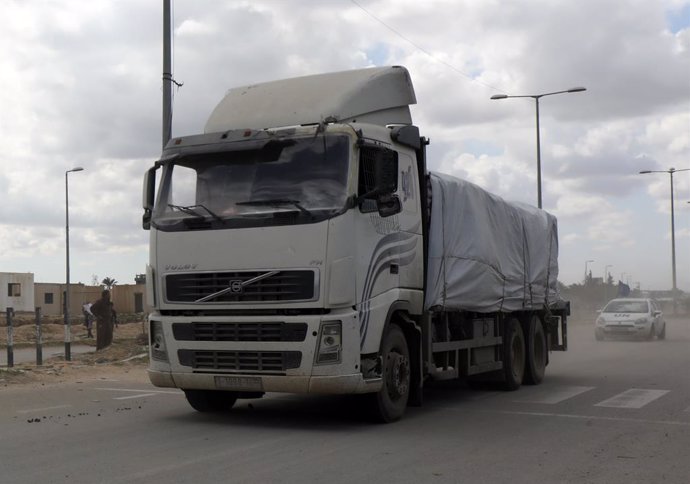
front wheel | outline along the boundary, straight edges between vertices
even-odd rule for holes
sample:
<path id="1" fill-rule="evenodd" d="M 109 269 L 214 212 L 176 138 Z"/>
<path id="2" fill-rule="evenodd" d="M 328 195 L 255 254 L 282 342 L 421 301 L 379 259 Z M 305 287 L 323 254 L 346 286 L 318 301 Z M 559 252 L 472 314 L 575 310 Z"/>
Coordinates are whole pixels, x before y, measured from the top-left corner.
<path id="1" fill-rule="evenodd" d="M 504 389 L 511 391 L 518 389 L 522 383 L 525 371 L 525 340 L 523 331 L 520 323 L 517 318 L 511 318 L 506 321 L 505 326 L 503 360 Z"/>
<path id="2" fill-rule="evenodd" d="M 653 340 L 656 332 L 656 325 L 654 324 L 651 325 L 649 332 L 646 336 L 646 339 L 650 341 Z"/>
<path id="3" fill-rule="evenodd" d="M 375 420 L 385 423 L 397 421 L 403 416 L 408 402 L 410 390 L 410 364 L 409 351 L 403 331 L 396 324 L 392 324 L 386 329 L 381 346 L 382 372 L 383 385 L 380 391 L 366 396 L 369 400 L 367 404 L 370 411 Z"/>
<path id="4" fill-rule="evenodd" d="M 660 340 L 664 340 L 666 336 L 666 324 L 664 323 L 662 327 L 662 328 L 661 332 L 657 335 L 657 339 Z"/>
<path id="5" fill-rule="evenodd" d="M 237 396 L 236 392 L 207 390 L 183 390 L 188 403 L 196 410 L 203 413 L 212 412 L 223 412 L 231 409 L 237 400 Z"/>

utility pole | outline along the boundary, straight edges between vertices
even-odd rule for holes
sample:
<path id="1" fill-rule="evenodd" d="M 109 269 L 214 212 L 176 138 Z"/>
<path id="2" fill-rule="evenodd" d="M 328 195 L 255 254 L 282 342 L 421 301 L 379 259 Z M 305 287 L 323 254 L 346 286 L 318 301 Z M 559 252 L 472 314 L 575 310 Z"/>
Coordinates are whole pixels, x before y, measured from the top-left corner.
<path id="1" fill-rule="evenodd" d="M 162 147 L 164 148 L 171 137 L 172 125 L 172 85 L 173 81 L 172 74 L 171 33 L 171 0 L 163 0 L 163 7 L 164 11 L 163 20 L 163 78 L 162 121 Z"/>

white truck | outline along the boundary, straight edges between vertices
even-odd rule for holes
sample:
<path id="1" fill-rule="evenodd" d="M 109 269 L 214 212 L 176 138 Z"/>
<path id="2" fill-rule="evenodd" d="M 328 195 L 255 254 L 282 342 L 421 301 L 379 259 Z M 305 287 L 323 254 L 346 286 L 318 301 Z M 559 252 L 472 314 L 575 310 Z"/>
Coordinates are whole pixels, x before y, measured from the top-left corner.
<path id="1" fill-rule="evenodd" d="M 143 226 L 150 231 L 150 262 L 147 268 L 147 294 L 151 305 L 149 378 L 155 386 L 181 388 L 192 407 L 200 412 L 230 409 L 238 398 L 257 398 L 267 392 L 359 394 L 376 419 L 387 422 L 399 420 L 408 405 L 421 405 L 425 381 L 484 376 L 499 380 L 506 389 L 541 383 L 551 350 L 566 350 L 569 304 L 557 296 L 557 227 L 555 217 L 531 206 L 507 202 L 466 181 L 427 170 L 425 152 L 428 141 L 412 123 L 409 106 L 417 101 L 407 69 L 391 66 L 300 77 L 231 89 L 210 115 L 203 134 L 172 138 L 144 179 Z"/>

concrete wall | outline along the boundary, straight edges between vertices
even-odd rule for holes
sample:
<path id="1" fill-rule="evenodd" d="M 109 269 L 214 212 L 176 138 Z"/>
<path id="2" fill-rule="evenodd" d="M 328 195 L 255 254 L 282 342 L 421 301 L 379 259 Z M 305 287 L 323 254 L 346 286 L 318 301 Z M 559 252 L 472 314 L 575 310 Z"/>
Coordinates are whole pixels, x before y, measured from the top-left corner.
<path id="1" fill-rule="evenodd" d="M 62 314 L 64 285 L 48 283 L 34 283 L 34 307 L 40 307 L 43 315 L 49 316 L 53 316 Z"/>
<path id="2" fill-rule="evenodd" d="M 149 312 L 150 308 L 146 306 L 145 295 L 145 284 L 124 284 L 114 286 L 111 292 L 111 298 L 116 312 L 124 314 L 139 312 Z M 35 298 L 34 302 L 36 307 L 41 307 L 42 314 L 48 316 L 58 316 L 63 313 L 65 284 L 45 283 L 35 283 Z M 92 303 L 99 299 L 103 290 L 103 286 L 87 286 L 83 284 L 70 284 L 70 318 L 81 318 L 83 305 L 88 302 Z"/>
<path id="3" fill-rule="evenodd" d="M 113 287 L 111 296 L 115 309 L 119 313 L 139 313 L 150 312 L 150 308 L 146 303 L 146 288 L 145 284 L 119 284 Z"/>
<path id="4" fill-rule="evenodd" d="M 0 311 L 4 313 L 7 307 L 12 307 L 15 312 L 34 312 L 34 273 L 18 273 L 0 272 Z"/>

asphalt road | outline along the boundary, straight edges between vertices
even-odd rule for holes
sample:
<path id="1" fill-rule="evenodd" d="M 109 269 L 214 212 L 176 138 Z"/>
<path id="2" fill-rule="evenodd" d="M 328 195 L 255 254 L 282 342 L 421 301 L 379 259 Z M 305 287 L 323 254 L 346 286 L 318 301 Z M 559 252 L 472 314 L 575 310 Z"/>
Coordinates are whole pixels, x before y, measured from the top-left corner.
<path id="1" fill-rule="evenodd" d="M 357 482 L 434 483 L 689 483 L 690 474 L 690 321 L 669 321 L 667 341 L 594 341 L 592 325 L 570 326 L 570 352 L 553 354 L 544 384 L 509 392 L 471 389 L 460 383 L 440 384 L 426 390 L 424 407 L 409 408 L 404 420 L 387 426 L 363 422 L 353 398 L 273 395 L 260 400 L 243 400 L 227 415 L 206 415 L 193 412 L 180 392 L 124 381 L 92 381 L 39 388 L 0 388 L 0 483 L 161 483 L 216 482 L 263 483 Z"/>

